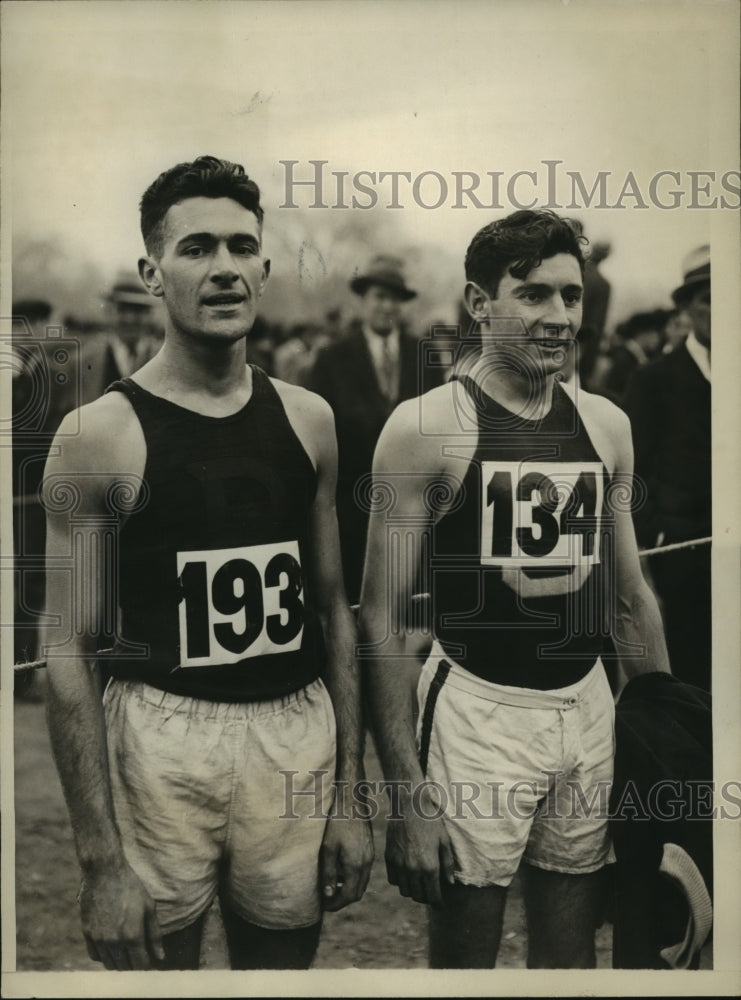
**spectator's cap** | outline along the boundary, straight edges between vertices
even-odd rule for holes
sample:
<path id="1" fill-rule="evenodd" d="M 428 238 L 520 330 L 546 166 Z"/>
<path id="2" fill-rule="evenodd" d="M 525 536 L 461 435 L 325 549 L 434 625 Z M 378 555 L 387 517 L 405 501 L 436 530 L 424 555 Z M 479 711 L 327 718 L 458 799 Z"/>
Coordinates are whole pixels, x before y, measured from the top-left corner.
<path id="1" fill-rule="evenodd" d="M 416 297 L 417 292 L 407 287 L 404 279 L 402 262 L 396 257 L 379 255 L 372 260 L 363 274 L 356 275 L 349 284 L 353 293 L 363 296 L 371 285 L 378 285 L 396 292 L 402 301 L 407 301 Z"/>
<path id="2" fill-rule="evenodd" d="M 134 305 L 142 307 L 151 308 L 153 304 L 152 298 L 144 288 L 136 272 L 125 272 L 121 271 L 117 276 L 107 296 L 107 300 L 114 304 L 121 304 Z"/>
<path id="3" fill-rule="evenodd" d="M 683 284 L 672 292 L 672 300 L 678 305 L 691 297 L 697 286 L 710 282 L 710 245 L 704 245 L 689 253 L 685 258 L 682 265 L 683 279 Z"/>
<path id="4" fill-rule="evenodd" d="M 26 299 L 17 301 L 12 304 L 13 319 L 25 319 L 30 322 L 43 321 L 47 320 L 51 317 L 52 308 L 49 302 L 43 299 Z"/>

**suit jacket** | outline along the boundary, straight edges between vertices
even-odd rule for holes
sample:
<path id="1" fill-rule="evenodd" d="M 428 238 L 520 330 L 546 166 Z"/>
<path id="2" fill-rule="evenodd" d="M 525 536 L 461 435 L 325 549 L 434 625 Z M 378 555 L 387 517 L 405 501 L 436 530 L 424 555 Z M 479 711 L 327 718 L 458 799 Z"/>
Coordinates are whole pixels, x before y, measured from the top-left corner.
<path id="1" fill-rule="evenodd" d="M 631 420 L 635 455 L 635 474 L 644 482 L 647 492 L 646 502 L 634 515 L 639 542 L 649 546 L 655 544 L 659 532 L 664 531 L 667 543 L 711 534 L 711 387 L 683 343 L 671 353 L 636 371 L 629 383 L 624 406 Z"/>
<path id="2" fill-rule="evenodd" d="M 364 479 L 371 471 L 374 450 L 382 429 L 395 405 L 441 383 L 442 379 L 437 370 L 421 368 L 420 341 L 403 330 L 400 335 L 399 350 L 400 375 L 398 400 L 391 404 L 381 390 L 371 355 L 362 329 L 355 327 L 342 339 L 326 347 L 319 353 L 306 382 L 308 388 L 324 397 L 334 412 L 338 445 L 338 478 L 337 503 L 346 587 L 350 601 L 355 601 L 359 595 L 368 516 L 368 490 L 363 488 Z"/>
<path id="3" fill-rule="evenodd" d="M 49 401 L 47 430 L 54 431 L 65 414 L 100 397 L 108 385 L 131 372 L 120 370 L 113 347 L 115 335 L 106 331 L 87 331 L 68 335 L 77 345 L 75 356 L 78 362 L 77 371 L 70 367 L 71 363 L 59 366 L 54 361 L 54 340 L 43 345 L 49 374 Z M 151 359 L 160 348 L 161 342 L 149 334 L 143 333 L 139 345 L 135 369 Z M 64 376 L 60 381 L 56 376 L 60 374 Z"/>
<path id="4" fill-rule="evenodd" d="M 17 495 L 31 495 L 38 489 L 50 444 L 62 420 L 69 412 L 98 398 L 109 384 L 122 376 L 111 346 L 111 335 L 106 332 L 73 332 L 64 335 L 63 340 L 49 339 L 22 342 L 26 349 L 20 373 L 13 383 L 13 404 L 15 441 L 14 456 L 14 490 Z M 153 337 L 144 335 L 138 362 L 139 366 L 152 358 L 161 344 Z"/>

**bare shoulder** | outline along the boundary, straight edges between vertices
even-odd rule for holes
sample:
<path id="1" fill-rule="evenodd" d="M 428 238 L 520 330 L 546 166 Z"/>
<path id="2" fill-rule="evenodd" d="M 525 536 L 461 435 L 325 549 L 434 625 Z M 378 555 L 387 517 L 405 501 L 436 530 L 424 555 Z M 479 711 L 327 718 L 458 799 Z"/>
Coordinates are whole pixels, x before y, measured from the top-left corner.
<path id="1" fill-rule="evenodd" d="M 112 392 L 67 414 L 59 427 L 49 454 L 45 470 L 46 489 L 51 488 L 59 477 L 74 478 L 81 493 L 95 495 L 115 483 L 134 477 L 142 479 L 146 459 L 146 446 L 140 424 L 128 400 L 122 393 Z"/>
<path id="2" fill-rule="evenodd" d="M 623 433 L 630 430 L 630 424 L 627 415 L 620 407 L 604 396 L 580 389 L 576 392 L 570 390 L 580 413 L 583 417 L 587 417 L 597 421 L 617 433 Z"/>
<path id="3" fill-rule="evenodd" d="M 325 425 L 333 421 L 333 414 L 330 406 L 320 395 L 305 388 L 271 377 L 270 381 L 276 390 L 283 404 L 290 419 L 308 420 Z"/>
<path id="4" fill-rule="evenodd" d="M 604 396 L 568 386 L 564 386 L 574 403 L 596 449 L 602 457 L 610 473 L 621 469 L 632 461 L 631 425 L 628 417 L 623 410 Z"/>
<path id="5" fill-rule="evenodd" d="M 374 465 L 383 468 L 396 468 L 428 472 L 433 475 L 444 470 L 444 445 L 460 432 L 460 415 L 453 386 L 448 383 L 435 388 L 420 396 L 407 400 L 396 407 L 386 423 L 378 442 Z"/>
<path id="6" fill-rule="evenodd" d="M 336 442 L 333 411 L 327 402 L 317 394 L 305 388 L 291 384 L 272 377 L 271 382 L 278 394 L 284 407 L 289 421 L 293 429 L 317 470 L 327 468 L 328 464 L 336 466 Z"/>

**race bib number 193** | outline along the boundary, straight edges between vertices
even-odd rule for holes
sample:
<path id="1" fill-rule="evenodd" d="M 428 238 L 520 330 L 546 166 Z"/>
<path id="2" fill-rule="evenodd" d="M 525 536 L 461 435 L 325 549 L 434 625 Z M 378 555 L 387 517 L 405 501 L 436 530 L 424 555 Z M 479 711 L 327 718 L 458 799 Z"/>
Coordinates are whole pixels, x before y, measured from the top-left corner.
<path id="1" fill-rule="evenodd" d="M 485 565 L 528 568 L 554 566 L 586 569 L 599 561 L 599 537 L 603 495 L 602 466 L 600 462 L 510 462 L 484 461 L 481 466 L 482 488 L 481 563 Z"/>
<path id="2" fill-rule="evenodd" d="M 181 667 L 191 667 L 226 664 L 261 655 L 298 650 L 301 644 L 304 622 L 303 587 L 298 542 L 289 541 L 229 549 L 181 552 L 177 553 L 177 567 L 180 589 L 179 622 Z"/>

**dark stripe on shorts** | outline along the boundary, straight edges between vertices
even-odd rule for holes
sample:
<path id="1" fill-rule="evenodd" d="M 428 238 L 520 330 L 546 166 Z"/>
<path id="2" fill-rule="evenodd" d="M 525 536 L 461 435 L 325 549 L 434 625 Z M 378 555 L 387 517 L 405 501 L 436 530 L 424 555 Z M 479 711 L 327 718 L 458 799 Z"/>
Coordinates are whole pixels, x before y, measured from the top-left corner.
<path id="1" fill-rule="evenodd" d="M 439 662 L 434 678 L 431 683 L 426 697 L 422 721 L 420 747 L 420 765 L 424 777 L 426 777 L 430 743 L 435 705 L 441 689 L 450 671 L 450 666 L 444 659 Z"/>

